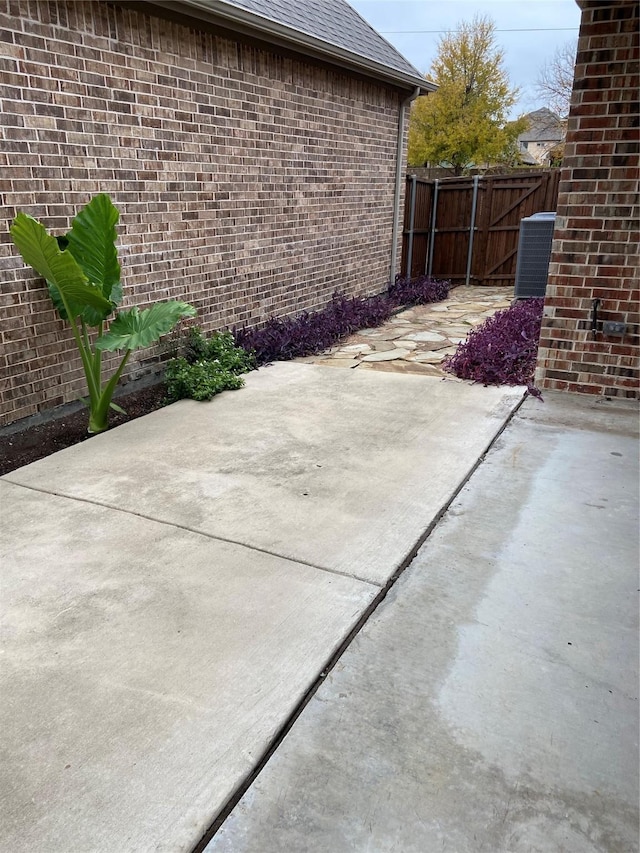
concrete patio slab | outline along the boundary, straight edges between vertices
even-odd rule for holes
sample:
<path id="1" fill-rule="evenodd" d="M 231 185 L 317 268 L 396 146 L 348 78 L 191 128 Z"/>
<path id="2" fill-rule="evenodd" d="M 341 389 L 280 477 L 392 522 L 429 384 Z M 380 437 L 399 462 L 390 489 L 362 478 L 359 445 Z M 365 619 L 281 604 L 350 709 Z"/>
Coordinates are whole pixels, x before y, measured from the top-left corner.
<path id="1" fill-rule="evenodd" d="M 376 586 L 81 500 L 55 496 L 0 480 L 2 512 L 0 624 L 2 633 L 0 727 L 2 735 L 0 770 L 0 849 L 5 853 L 134 853 L 191 851 L 233 790 L 252 769 L 276 733 L 378 590 Z M 65 466 L 80 477 L 73 450 L 65 454 Z"/>
<path id="2" fill-rule="evenodd" d="M 544 403 L 527 400 L 429 537 L 419 553 L 334 668 L 271 759 L 206 848 L 206 853 L 313 853 L 449 851 L 455 853 L 631 853 L 638 850 L 638 405 L 547 394 Z"/>
<path id="3" fill-rule="evenodd" d="M 224 393 L 209 403 L 181 402 L 6 475 L 8 481 L 41 490 L 86 500 L 238 543 L 383 586 L 455 492 L 523 397 L 522 388 L 487 388 L 411 375 L 391 375 L 370 371 L 335 371 L 308 364 L 280 363 L 248 375 L 244 390 Z"/>

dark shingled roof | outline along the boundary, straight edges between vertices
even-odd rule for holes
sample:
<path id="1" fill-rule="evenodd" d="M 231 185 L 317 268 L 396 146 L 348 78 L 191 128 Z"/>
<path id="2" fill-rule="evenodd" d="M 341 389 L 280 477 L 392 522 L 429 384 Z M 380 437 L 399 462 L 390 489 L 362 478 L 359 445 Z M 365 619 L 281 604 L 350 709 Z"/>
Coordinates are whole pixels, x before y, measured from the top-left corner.
<path id="1" fill-rule="evenodd" d="M 376 31 L 344 0 L 226 0 L 231 5 L 242 8 L 315 37 L 319 39 L 408 74 L 423 76 L 403 56 Z"/>
<path id="2" fill-rule="evenodd" d="M 307 46 L 320 55 L 339 64 L 351 65 L 371 74 L 407 85 L 421 86 L 424 91 L 433 90 L 434 86 L 344 0 L 155 0 L 155 4 L 209 20 L 221 19 L 231 26 L 239 26 L 244 31 L 251 30 L 267 39 L 275 37 L 282 43 L 288 42 L 299 50 Z"/>

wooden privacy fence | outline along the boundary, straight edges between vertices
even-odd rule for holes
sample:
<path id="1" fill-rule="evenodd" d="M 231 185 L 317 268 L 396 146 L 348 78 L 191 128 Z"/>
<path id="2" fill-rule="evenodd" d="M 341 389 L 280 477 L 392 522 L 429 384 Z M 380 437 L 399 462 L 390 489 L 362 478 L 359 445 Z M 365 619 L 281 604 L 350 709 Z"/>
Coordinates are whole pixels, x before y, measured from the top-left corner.
<path id="1" fill-rule="evenodd" d="M 402 274 L 413 277 L 426 273 L 438 279 L 450 280 L 454 284 L 499 285 L 514 286 L 520 224 L 521 219 L 538 212 L 556 210 L 560 169 L 517 174 L 422 180 L 408 175 L 406 185 L 402 261 Z"/>

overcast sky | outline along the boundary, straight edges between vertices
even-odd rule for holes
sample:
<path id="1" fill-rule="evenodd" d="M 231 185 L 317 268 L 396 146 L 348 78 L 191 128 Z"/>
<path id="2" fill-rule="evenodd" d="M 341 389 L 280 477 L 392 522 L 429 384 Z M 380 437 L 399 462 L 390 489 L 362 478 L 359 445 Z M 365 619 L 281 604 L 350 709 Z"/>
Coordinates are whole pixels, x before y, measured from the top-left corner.
<path id="1" fill-rule="evenodd" d="M 496 24 L 496 41 L 505 53 L 504 64 L 512 84 L 521 90 L 520 99 L 512 114 L 524 113 L 543 105 L 535 91 L 535 82 L 542 65 L 552 57 L 557 47 L 577 39 L 581 11 L 574 0 L 476 0 L 360 0 L 347 1 L 379 32 L 390 42 L 422 73 L 427 73 L 436 54 L 439 35 L 442 31 L 453 30 L 460 21 L 471 21 L 476 14 L 488 15 Z"/>

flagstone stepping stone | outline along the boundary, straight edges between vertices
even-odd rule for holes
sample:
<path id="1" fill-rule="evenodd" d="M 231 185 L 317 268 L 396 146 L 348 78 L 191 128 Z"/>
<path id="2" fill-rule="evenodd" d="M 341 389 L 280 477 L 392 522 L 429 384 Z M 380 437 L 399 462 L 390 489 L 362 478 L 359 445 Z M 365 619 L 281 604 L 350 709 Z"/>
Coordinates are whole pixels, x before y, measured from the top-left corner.
<path id="1" fill-rule="evenodd" d="M 452 340 L 452 336 L 458 337 L 462 336 L 466 336 L 472 327 L 470 326 L 457 326 L 455 327 L 449 327 L 445 330 L 441 331 L 447 335 L 445 336 Z"/>
<path id="2" fill-rule="evenodd" d="M 451 347 L 451 343 L 448 338 L 438 342 L 422 342 L 420 345 L 420 351 L 439 351 Z"/>
<path id="3" fill-rule="evenodd" d="M 367 352 L 371 351 L 371 346 L 368 344 L 364 344 L 356 343 L 344 346 L 340 348 L 340 352 L 358 353 Z"/>
<path id="4" fill-rule="evenodd" d="M 359 330 L 358 335 L 372 338 L 376 338 L 386 340 L 393 340 L 403 336 L 404 334 L 403 330 L 399 329 L 392 329 L 383 327 L 383 328 Z"/>
<path id="5" fill-rule="evenodd" d="M 404 358 L 404 356 L 409 355 L 409 350 L 394 348 L 391 351 L 385 351 L 375 352 L 365 356 L 362 358 L 362 362 L 374 362 L 391 361 Z"/>
<path id="6" fill-rule="evenodd" d="M 431 363 L 436 364 L 443 360 L 446 354 L 443 350 L 438 352 L 419 353 L 414 356 L 413 360 L 420 363 Z"/>
<path id="7" fill-rule="evenodd" d="M 418 345 L 417 342 L 409 340 L 394 340 L 394 346 L 411 350 L 415 349 Z"/>
<path id="8" fill-rule="evenodd" d="M 380 352 L 391 351 L 395 349 L 395 343 L 391 341 L 383 340 L 384 341 L 375 342 L 372 349 L 376 352 Z"/>
<path id="9" fill-rule="evenodd" d="M 394 373 L 420 375 L 426 378 L 432 378 L 443 379 L 443 374 L 436 368 L 431 365 L 405 361 L 392 361 L 394 362 L 374 363 L 367 363 L 361 362 L 359 369 L 375 370 Z"/>
<path id="10" fill-rule="evenodd" d="M 324 359 L 316 361 L 315 364 L 323 366 L 354 369 L 359 365 L 359 361 L 356 359 L 340 359 L 333 357 L 335 358 Z"/>
<path id="11" fill-rule="evenodd" d="M 446 340 L 445 336 L 433 331 L 422 331 L 420 332 L 412 333 L 406 337 L 410 340 L 424 342 L 440 342 Z"/>

